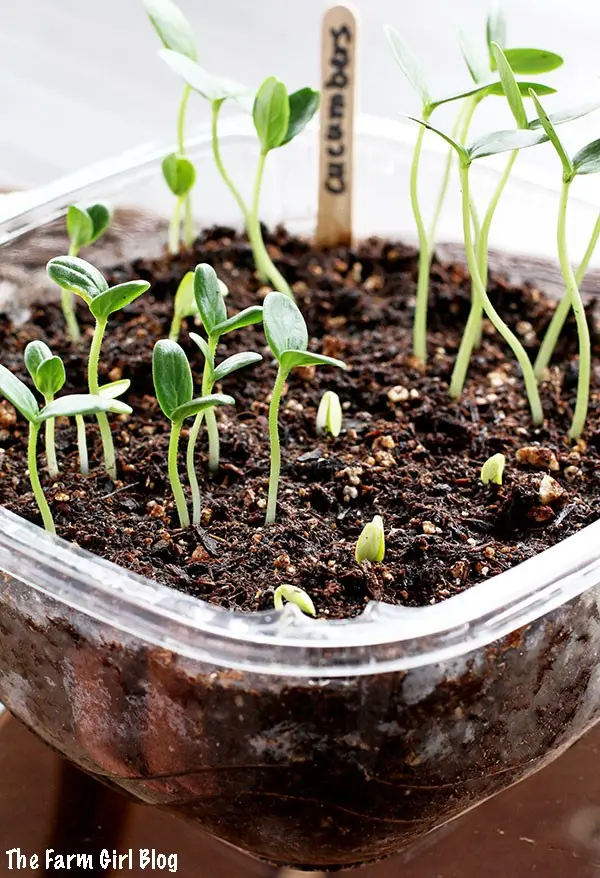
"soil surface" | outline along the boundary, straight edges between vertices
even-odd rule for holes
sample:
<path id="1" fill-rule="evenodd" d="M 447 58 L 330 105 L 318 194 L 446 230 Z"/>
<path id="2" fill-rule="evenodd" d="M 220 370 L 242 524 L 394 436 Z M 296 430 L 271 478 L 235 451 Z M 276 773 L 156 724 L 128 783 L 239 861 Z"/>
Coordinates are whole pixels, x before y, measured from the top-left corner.
<path id="1" fill-rule="evenodd" d="M 226 378 L 221 389 L 236 398 L 237 406 L 218 410 L 222 458 L 217 476 L 206 477 L 205 435 L 199 444 L 198 468 L 203 496 L 202 526 L 179 530 L 167 476 L 169 425 L 155 401 L 151 373 L 152 346 L 169 332 L 174 292 L 183 273 L 203 261 L 211 263 L 230 290 L 228 313 L 261 301 L 267 291 L 256 277 L 248 244 L 228 229 L 212 229 L 199 238 L 192 251 L 178 257 L 116 266 L 108 278 L 115 283 L 138 276 L 152 282 L 150 291 L 111 320 L 101 357 L 101 379 L 131 378 L 128 400 L 134 415 L 111 418 L 121 478 L 114 484 L 102 469 L 99 437 L 93 419 L 87 419 L 92 475 L 79 475 L 74 425 L 65 420 L 57 424 L 57 446 L 61 475 L 54 483 L 49 479 L 40 440 L 40 473 L 60 536 L 127 568 L 225 608 L 250 611 L 272 608 L 274 587 L 290 582 L 310 592 L 320 616 L 345 617 L 359 614 L 371 599 L 414 606 L 440 601 L 529 558 L 597 519 L 600 514 L 600 430 L 598 373 L 594 377 L 586 438 L 573 447 L 566 439 L 574 405 L 577 375 L 576 334 L 571 322 L 541 391 L 547 421 L 541 429 L 532 428 L 519 370 L 502 340 L 487 323 L 461 400 L 454 404 L 448 397 L 448 381 L 468 311 L 469 279 L 462 264 L 432 264 L 428 367 L 422 371 L 410 356 L 417 262 L 416 250 L 373 238 L 356 248 L 316 253 L 306 241 L 278 232 L 267 239 L 275 261 L 292 286 L 311 333 L 310 350 L 345 359 L 349 369 L 297 369 L 291 374 L 281 411 L 282 471 L 277 524 L 264 528 L 269 462 L 267 412 L 275 371 L 260 327 L 250 327 L 222 338 L 216 362 L 240 350 L 257 350 L 264 362 Z M 85 391 L 86 357 L 92 330 L 91 317 L 83 306 L 77 311 L 85 333 L 81 349 L 71 348 L 65 338 L 60 308 L 54 303 L 32 308 L 30 320 L 17 326 L 0 317 L 1 362 L 30 383 L 23 364 L 23 347 L 34 338 L 44 340 L 65 359 L 69 391 Z M 0 401 L 0 503 L 31 521 L 40 522 L 26 472 L 27 425 L 8 403 Z M 555 307 L 534 284 L 514 287 L 498 275 L 490 277 L 490 297 L 533 355 Z M 383 515 L 387 546 L 384 563 L 357 565 L 353 547 L 363 526 L 375 514 Z M 316 410 L 323 391 L 337 391 L 344 407 L 344 429 L 337 439 L 316 436 Z M 499 451 L 508 457 L 503 486 L 483 486 L 478 478 L 483 461 Z M 190 321 L 179 339 L 189 356 L 200 393 L 201 353 L 189 340 Z M 598 327 L 590 310 L 596 364 L 600 345 Z M 186 445 L 184 429 L 180 457 L 182 478 Z"/>

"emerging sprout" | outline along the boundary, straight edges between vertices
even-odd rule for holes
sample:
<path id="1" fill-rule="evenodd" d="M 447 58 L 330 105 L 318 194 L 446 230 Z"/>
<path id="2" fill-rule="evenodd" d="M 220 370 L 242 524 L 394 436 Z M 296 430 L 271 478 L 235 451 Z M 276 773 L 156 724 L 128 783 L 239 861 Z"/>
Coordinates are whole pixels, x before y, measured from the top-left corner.
<path id="1" fill-rule="evenodd" d="M 482 467 L 480 476 L 481 481 L 484 485 L 493 484 L 502 485 L 503 481 L 503 475 L 506 462 L 505 454 L 497 453 L 486 460 Z"/>
<path id="2" fill-rule="evenodd" d="M 20 413 L 29 423 L 29 438 L 27 463 L 31 486 L 46 530 L 55 533 L 55 527 L 51 512 L 42 490 L 37 467 L 37 440 L 42 423 L 61 417 L 81 416 L 109 412 L 124 414 L 130 414 L 132 409 L 124 403 L 94 395 L 75 394 L 57 399 L 50 402 L 40 409 L 34 395 L 24 383 L 3 366 L 0 365 L 0 392 Z M 58 371 L 58 367 L 53 366 L 49 369 Z M 30 353 L 31 363 L 34 355 Z"/>
<path id="3" fill-rule="evenodd" d="M 159 52 L 161 57 L 188 85 L 212 104 L 212 145 L 215 162 L 220 175 L 233 196 L 242 213 L 253 252 L 255 263 L 262 279 L 270 281 L 274 288 L 292 296 L 290 287 L 272 261 L 263 240 L 259 217 L 260 198 L 265 162 L 269 152 L 287 144 L 303 131 L 318 109 L 320 97 L 318 92 L 310 88 L 303 88 L 289 95 L 284 83 L 274 77 L 268 77 L 259 88 L 253 103 L 253 120 L 260 144 L 260 156 L 254 184 L 252 203 L 248 206 L 225 168 L 220 151 L 218 132 L 219 115 L 224 101 L 232 99 L 242 101 L 251 95 L 248 88 L 223 77 L 213 75 L 203 69 L 191 58 L 183 53 L 165 48 Z"/>
<path id="4" fill-rule="evenodd" d="M 106 230 L 111 220 L 111 212 L 103 202 L 86 206 L 70 205 L 67 212 L 66 221 L 66 228 L 70 243 L 69 250 L 69 256 L 77 256 L 81 247 L 88 246 L 95 242 Z M 81 335 L 74 309 L 73 294 L 63 289 L 61 299 L 61 303 L 69 337 L 74 342 L 79 342 Z"/>
<path id="5" fill-rule="evenodd" d="M 279 611 L 283 609 L 284 604 L 284 600 L 298 606 L 303 613 L 315 617 L 316 613 L 313 601 L 307 593 L 301 588 L 287 584 L 282 584 L 275 589 L 274 596 L 274 603 L 275 609 Z"/>
<path id="6" fill-rule="evenodd" d="M 342 424 L 342 409 L 339 397 L 334 391 L 326 391 L 323 395 L 320 402 L 317 413 L 316 425 L 317 435 L 322 434 L 327 431 L 335 438 L 340 435 Z"/>
<path id="7" fill-rule="evenodd" d="M 303 316 L 294 301 L 280 292 L 272 292 L 265 297 L 263 318 L 265 333 L 270 349 L 278 362 L 278 371 L 270 402 L 269 415 L 269 427 L 271 458 L 266 524 L 274 522 L 276 514 L 277 499 L 280 475 L 281 457 L 278 424 L 278 417 L 281 397 L 286 380 L 292 369 L 299 366 L 320 365 L 328 365 L 346 369 L 345 363 L 334 358 L 308 352 L 308 332 Z"/>
<path id="8" fill-rule="evenodd" d="M 359 564 L 366 560 L 375 563 L 379 563 L 384 560 L 385 552 L 385 535 L 382 517 L 376 514 L 372 521 L 366 524 L 360 534 L 355 547 L 355 559 Z"/>
<path id="9" fill-rule="evenodd" d="M 56 395 L 64 386 L 66 379 L 65 367 L 61 359 L 53 355 L 51 349 L 42 341 L 33 341 L 26 346 L 24 354 L 25 365 L 31 377 L 35 387 L 44 398 L 46 404 L 51 403 Z M 55 445 L 55 424 L 54 419 L 47 419 L 45 427 L 45 442 L 48 471 L 52 479 L 56 479 L 59 473 Z"/>
<path id="10" fill-rule="evenodd" d="M 263 311 L 262 306 L 252 306 L 229 318 L 222 293 L 222 286 L 213 268 L 207 264 L 201 264 L 195 269 L 194 284 L 195 303 L 207 335 L 207 341 L 195 333 L 189 333 L 192 339 L 202 352 L 205 359 L 202 383 L 202 395 L 206 396 L 212 393 L 215 383 L 242 368 L 262 360 L 262 355 L 252 352 L 241 352 L 230 357 L 215 367 L 215 351 L 222 335 L 262 321 Z M 196 444 L 203 418 L 206 418 L 209 446 L 209 472 L 217 472 L 220 456 L 220 445 L 218 427 L 215 414 L 211 408 L 198 413 L 189 436 L 187 454 L 187 470 L 193 498 L 193 523 L 200 523 L 200 499 L 194 461 Z"/>
<path id="11" fill-rule="evenodd" d="M 169 334 L 170 340 L 178 341 L 181 330 L 181 325 L 184 319 L 191 318 L 195 318 L 200 317 L 194 294 L 194 272 L 189 271 L 185 274 L 180 283 L 177 290 L 174 301 L 174 315 Z M 219 279 L 219 288 L 223 297 L 228 296 L 229 291 L 226 285 Z"/>
<path id="12" fill-rule="evenodd" d="M 110 287 L 102 274 L 93 265 L 77 257 L 64 256 L 51 259 L 47 266 L 48 275 L 64 290 L 80 296 L 88 306 L 91 313 L 95 319 L 95 329 L 90 349 L 88 367 L 88 385 L 90 394 L 97 395 L 100 391 L 98 371 L 101 346 L 109 316 L 125 307 L 149 289 L 150 284 L 146 281 L 136 280 Z M 104 410 L 100 410 L 97 418 L 102 440 L 105 466 L 107 472 L 112 479 L 116 479 L 116 459 L 110 426 Z"/>
<path id="13" fill-rule="evenodd" d="M 232 397 L 221 394 L 210 395 L 193 399 L 193 380 L 190 366 L 184 351 L 177 343 L 170 340 L 161 340 L 156 343 L 153 352 L 153 381 L 158 402 L 164 414 L 171 422 L 171 431 L 168 455 L 168 472 L 181 527 L 186 528 L 190 523 L 189 514 L 182 485 L 179 477 L 177 460 L 180 434 L 184 420 L 220 405 L 232 405 L 236 403 Z"/>
<path id="14" fill-rule="evenodd" d="M 175 255 L 179 250 L 183 211 L 183 239 L 185 246 L 191 246 L 194 236 L 192 208 L 190 194 L 196 180 L 195 168 L 186 155 L 185 140 L 185 125 L 188 102 L 191 94 L 191 88 L 186 83 L 181 99 L 177 119 L 177 151 L 166 156 L 162 164 L 163 175 L 170 190 L 177 197 L 169 230 L 169 251 Z M 179 8 L 170 0 L 144 0 L 146 12 L 165 49 L 178 53 L 194 62 L 198 60 L 197 49 L 193 32 L 191 26 Z"/>

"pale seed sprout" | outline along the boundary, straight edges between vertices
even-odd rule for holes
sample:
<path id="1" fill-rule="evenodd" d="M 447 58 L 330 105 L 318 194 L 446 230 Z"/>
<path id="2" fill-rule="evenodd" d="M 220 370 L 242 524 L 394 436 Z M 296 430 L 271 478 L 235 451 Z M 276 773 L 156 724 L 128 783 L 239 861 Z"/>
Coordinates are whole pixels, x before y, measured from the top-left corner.
<path id="1" fill-rule="evenodd" d="M 480 480 L 485 485 L 491 484 L 502 485 L 503 481 L 503 477 L 506 461 L 505 455 L 501 453 L 497 453 L 486 460 L 481 469 Z"/>
<path id="2" fill-rule="evenodd" d="M 382 562 L 385 556 L 385 536 L 383 520 L 380 515 L 375 515 L 372 520 L 365 525 L 358 538 L 355 548 L 355 559 L 359 564 L 365 561 L 376 563 Z"/>
<path id="3" fill-rule="evenodd" d="M 316 617 L 316 610 L 314 604 L 310 596 L 302 589 L 296 586 L 288 584 L 282 584 L 275 589 L 274 596 L 274 606 L 277 611 L 281 611 L 284 606 L 284 601 L 295 604 L 304 614 Z"/>
<path id="4" fill-rule="evenodd" d="M 317 436 L 327 432 L 335 438 L 339 436 L 342 426 L 342 409 L 339 397 L 334 391 L 326 391 L 322 397 L 317 411 L 316 428 Z"/>

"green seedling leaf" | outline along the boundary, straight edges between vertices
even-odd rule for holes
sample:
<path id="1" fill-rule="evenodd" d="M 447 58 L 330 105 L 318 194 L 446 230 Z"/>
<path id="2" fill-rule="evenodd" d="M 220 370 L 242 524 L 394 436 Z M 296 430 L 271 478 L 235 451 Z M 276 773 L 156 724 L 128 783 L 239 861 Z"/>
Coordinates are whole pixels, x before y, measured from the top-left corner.
<path id="1" fill-rule="evenodd" d="M 260 323 L 263 318 L 263 308 L 260 306 L 251 306 L 236 314 L 219 324 L 214 329 L 214 333 L 221 336 L 235 330 Z"/>
<path id="2" fill-rule="evenodd" d="M 36 340 L 27 344 L 24 353 L 24 359 L 25 365 L 35 384 L 36 375 L 39 367 L 45 360 L 50 359 L 53 355 L 51 350 L 48 345 L 41 341 Z"/>
<path id="3" fill-rule="evenodd" d="M 335 437 L 339 436 L 342 426 L 342 409 L 339 397 L 334 391 L 326 391 L 323 395 L 320 402 L 317 413 L 316 426 L 317 436 L 327 432 Z"/>
<path id="4" fill-rule="evenodd" d="M 190 87 L 212 103 L 242 96 L 248 94 L 250 90 L 246 87 L 226 78 L 210 74 L 188 57 L 168 49 L 161 49 L 158 54 L 178 76 L 182 78 Z"/>
<path id="5" fill-rule="evenodd" d="M 482 466 L 480 477 L 483 484 L 486 485 L 490 483 L 502 485 L 503 474 L 506 462 L 505 454 L 499 453 L 489 458 Z"/>
<path id="6" fill-rule="evenodd" d="M 560 55 L 546 50 L 531 48 L 514 48 L 510 49 L 505 49 L 504 53 L 507 61 L 514 73 L 528 75 L 536 75 L 552 71 L 560 67 L 564 63 L 563 59 Z"/>
<path id="7" fill-rule="evenodd" d="M 261 361 L 262 357 L 260 354 L 252 352 L 242 352 L 227 358 L 216 367 L 213 374 L 213 380 L 215 383 L 223 379 L 234 372 Z"/>
<path id="8" fill-rule="evenodd" d="M 185 274 L 180 283 L 177 290 L 174 301 L 174 313 L 180 319 L 197 315 L 198 311 L 194 296 L 194 272 L 190 271 Z"/>
<path id="9" fill-rule="evenodd" d="M 96 296 L 89 305 L 91 313 L 98 319 L 107 319 L 109 315 L 118 311 L 125 307 L 136 299 L 149 289 L 150 285 L 147 281 L 137 280 L 117 285 Z"/>
<path id="10" fill-rule="evenodd" d="M 170 0 L 144 0 L 145 10 L 163 45 L 166 49 L 173 50 L 189 58 L 193 61 L 197 61 L 197 50 L 194 35 L 191 26 L 179 8 Z"/>
<path id="11" fill-rule="evenodd" d="M 410 84 L 420 97 L 424 106 L 430 105 L 430 94 L 420 65 L 415 55 L 401 37 L 397 30 L 389 25 L 384 26 L 385 35 L 390 45 L 397 63 Z"/>
<path id="12" fill-rule="evenodd" d="M 490 68 L 492 71 L 496 70 L 496 59 L 492 49 L 492 44 L 495 43 L 501 47 L 504 47 L 506 42 L 506 23 L 503 11 L 499 6 L 488 15 L 486 22 L 486 39 L 488 47 L 490 63 Z"/>
<path id="13" fill-rule="evenodd" d="M 231 396 L 223 394 L 213 394 L 193 399 L 177 407 L 172 414 L 171 419 L 174 423 L 180 423 L 187 418 L 196 416 L 199 413 L 218 406 L 229 405 L 235 405 L 235 401 Z"/>
<path id="14" fill-rule="evenodd" d="M 556 89 L 545 84 L 519 80 L 516 82 L 520 95 L 525 98 L 529 98 L 531 89 L 540 96 L 556 94 Z M 501 82 L 494 82 L 488 86 L 488 94 L 492 96 L 498 96 L 505 97 L 505 93 Z"/>
<path id="15" fill-rule="evenodd" d="M 289 122 L 287 132 L 281 146 L 285 145 L 291 141 L 303 131 L 315 115 L 319 107 L 320 99 L 320 93 L 312 88 L 307 87 L 294 92 L 289 95 Z"/>
<path id="16" fill-rule="evenodd" d="M 514 129 L 503 131 L 499 131 L 488 134 L 476 140 L 467 150 L 470 161 L 505 152 L 530 147 L 545 141 L 547 137 L 543 131 L 527 129 Z"/>
<path id="17" fill-rule="evenodd" d="M 51 356 L 43 361 L 38 368 L 35 377 L 34 382 L 39 392 L 45 397 L 52 397 L 58 393 L 63 387 L 66 381 L 66 374 L 64 365 L 59 356 Z"/>
<path id="18" fill-rule="evenodd" d="M 524 103 L 513 72 L 501 48 L 496 42 L 491 42 L 491 49 L 505 94 L 511 111 L 519 128 L 527 128 L 528 122 Z"/>
<path id="19" fill-rule="evenodd" d="M 487 60 L 479 50 L 479 46 L 475 44 L 470 35 L 461 28 L 459 30 L 459 41 L 461 53 L 466 64 L 472 79 L 476 83 L 484 81 L 489 75 L 489 70 Z"/>
<path id="20" fill-rule="evenodd" d="M 577 120 L 599 109 L 600 107 L 600 102 L 596 101 L 579 105 L 575 107 L 560 111 L 550 114 L 546 114 L 552 125 L 555 126 Z M 541 119 L 537 118 L 529 122 L 529 128 L 535 128 L 542 127 Z M 538 96 L 543 93 L 533 89 Z"/>
<path id="21" fill-rule="evenodd" d="M 451 136 L 432 125 L 428 121 L 409 116 L 408 117 L 409 119 L 423 126 L 429 130 L 435 133 L 446 141 L 457 153 L 461 162 L 467 162 L 468 164 L 469 158 L 468 151 Z"/>
<path id="22" fill-rule="evenodd" d="M 196 179 L 196 173 L 195 168 L 191 161 L 184 156 L 179 155 L 175 153 L 171 153 L 165 157 L 162 163 L 162 169 L 164 177 L 170 189 L 175 196 L 180 197 L 186 195 L 194 186 Z"/>
<path id="23" fill-rule="evenodd" d="M 87 212 L 92 221 L 93 231 L 89 244 L 94 243 L 107 229 L 111 221 L 112 217 L 110 209 L 103 203 L 96 203 L 87 207 Z"/>
<path id="24" fill-rule="evenodd" d="M 0 394 L 4 396 L 20 413 L 25 418 L 30 422 L 35 423 L 39 422 L 39 406 L 33 394 L 25 384 L 5 367 L 0 364 Z"/>
<path id="25" fill-rule="evenodd" d="M 47 265 L 47 272 L 50 278 L 62 288 L 79 296 L 89 305 L 93 299 L 108 290 L 108 285 L 103 275 L 92 265 L 79 257 L 69 256 L 51 258 Z"/>
<path id="26" fill-rule="evenodd" d="M 119 380 L 105 384 L 99 388 L 98 393 L 102 398 L 115 399 L 122 395 L 129 390 L 131 383 L 130 379 L 121 379 Z"/>
<path id="27" fill-rule="evenodd" d="M 132 414 L 132 408 L 123 402 L 103 397 L 99 395 L 81 394 L 67 395 L 51 402 L 42 409 L 39 416 L 39 423 L 58 417 L 84 416 L 104 412 L 109 412 L 117 414 Z"/>
<path id="28" fill-rule="evenodd" d="M 573 158 L 572 162 L 576 175 L 587 175 L 600 172 L 600 138 L 583 147 Z"/>
<path id="29" fill-rule="evenodd" d="M 563 173 L 571 175 L 573 171 L 572 163 L 557 133 L 551 120 L 536 95 L 531 91 L 530 93 L 537 111 L 540 124 L 540 128 L 533 128 L 534 131 L 543 130 L 555 149 L 560 159 L 563 169 Z"/>
<path id="30" fill-rule="evenodd" d="M 355 549 L 355 558 L 358 564 L 364 561 L 369 561 L 373 563 L 379 563 L 383 561 L 385 554 L 385 536 L 382 516 L 376 515 L 371 522 L 365 525 L 357 541 Z"/>
<path id="31" fill-rule="evenodd" d="M 261 144 L 263 154 L 284 144 L 289 129 L 291 117 L 290 110 L 290 102 L 285 84 L 275 77 L 268 77 L 261 85 L 256 95 L 253 112 L 254 125 Z"/>
<path id="32" fill-rule="evenodd" d="M 88 245 L 92 239 L 93 233 L 93 222 L 91 217 L 86 210 L 76 205 L 70 205 L 67 210 L 66 225 L 67 233 L 72 244 L 78 248 Z"/>
<path id="33" fill-rule="evenodd" d="M 282 353 L 279 359 L 281 367 L 284 372 L 288 372 L 297 367 L 301 367 L 325 365 L 332 366 L 346 370 L 347 366 L 344 362 L 331 357 L 305 351 L 287 350 Z"/>
<path id="34" fill-rule="evenodd" d="M 202 353 L 205 359 L 211 367 L 214 366 L 214 357 L 208 344 L 204 338 L 194 332 L 190 332 L 190 337 L 194 343 L 198 346 Z"/>
<path id="35" fill-rule="evenodd" d="M 211 337 L 215 332 L 215 328 L 227 320 L 227 312 L 216 273 L 210 265 L 203 263 L 196 267 L 194 275 L 194 294 L 197 307 L 206 333 Z"/>
<path id="36" fill-rule="evenodd" d="M 191 401 L 193 394 L 193 380 L 190 366 L 187 358 L 183 350 L 178 343 L 168 340 L 159 340 L 153 350 L 152 370 L 155 390 L 158 402 L 162 411 L 169 420 L 173 420 L 173 413 L 181 406 Z"/>
<path id="37" fill-rule="evenodd" d="M 280 361 L 283 354 L 287 351 L 301 352 L 306 350 L 308 346 L 308 331 L 303 317 L 296 303 L 283 293 L 271 292 L 265 297 L 263 309 L 263 321 L 266 339 L 273 354 Z"/>
<path id="38" fill-rule="evenodd" d="M 431 110 L 436 109 L 444 104 L 470 97 L 477 97 L 478 101 L 489 95 L 500 96 L 505 97 L 505 91 L 502 82 L 498 81 L 484 82 L 471 86 L 464 90 L 460 91 L 444 96 L 440 99 L 432 100 L 429 106 Z M 539 94 L 553 94 L 557 90 L 543 84 L 527 82 L 517 82 L 515 83 L 520 96 L 529 97 L 529 91 L 531 87 Z"/>
<path id="39" fill-rule="evenodd" d="M 295 604 L 305 614 L 315 617 L 316 611 L 313 601 L 307 593 L 299 587 L 287 584 L 283 584 L 278 586 L 274 593 L 274 606 L 277 611 L 283 610 L 284 601 Z"/>

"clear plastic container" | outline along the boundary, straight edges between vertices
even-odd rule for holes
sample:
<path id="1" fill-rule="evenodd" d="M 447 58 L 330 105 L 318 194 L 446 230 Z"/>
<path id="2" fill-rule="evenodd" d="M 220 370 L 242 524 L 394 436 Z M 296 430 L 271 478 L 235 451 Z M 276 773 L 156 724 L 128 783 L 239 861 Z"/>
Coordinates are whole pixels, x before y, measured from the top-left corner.
<path id="1" fill-rule="evenodd" d="M 0 700 L 43 739 L 86 770 L 146 802 L 184 814 L 207 831 L 267 861 L 299 867 L 328 868 L 357 864 L 389 855 L 544 765 L 589 728 L 600 717 L 600 521 L 521 565 L 440 604 L 413 610 L 372 602 L 360 618 L 344 621 L 310 621 L 289 604 L 283 612 L 248 615 L 229 613 L 132 574 L 75 547 L 0 509 Z M 161 150 L 127 156 L 8 202 L 0 229 L 2 307 L 20 312 L 26 305 L 10 296 L 10 285 L 26 268 L 37 296 L 47 258 L 65 247 L 59 230 L 50 246 L 48 231 L 70 202 L 101 197 L 135 210 L 98 255 L 105 261 L 151 253 L 165 242 L 155 218 L 168 216 L 172 202 L 160 175 Z M 403 125 L 362 117 L 357 138 L 356 232 L 411 238 L 412 221 L 406 183 L 414 131 Z M 267 223 L 283 221 L 294 231 L 312 232 L 316 204 L 316 140 L 310 132 L 270 159 L 262 215 Z M 545 257 L 553 252 L 557 193 L 515 178 L 509 184 L 493 233 L 493 247 L 511 254 Z M 198 223 L 239 223 L 235 207 L 214 171 L 204 134 L 192 146 L 200 180 L 195 195 Z M 249 184 L 257 147 L 244 122 L 234 121 L 223 141 L 223 155 L 234 177 Z M 424 153 L 424 205 L 432 206 L 445 153 L 433 146 Z M 455 181 L 440 231 L 442 241 L 459 238 L 457 185 Z M 474 166 L 473 189 L 485 198 L 499 178 L 494 167 Z M 590 230 L 597 211 L 580 201 L 571 210 L 571 222 Z M 557 273 L 552 264 L 537 258 L 535 271 L 551 282 Z"/>

